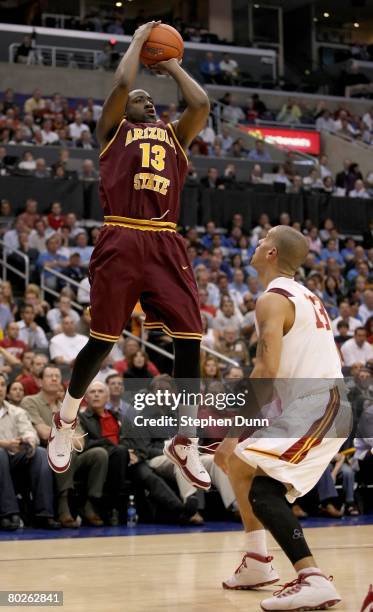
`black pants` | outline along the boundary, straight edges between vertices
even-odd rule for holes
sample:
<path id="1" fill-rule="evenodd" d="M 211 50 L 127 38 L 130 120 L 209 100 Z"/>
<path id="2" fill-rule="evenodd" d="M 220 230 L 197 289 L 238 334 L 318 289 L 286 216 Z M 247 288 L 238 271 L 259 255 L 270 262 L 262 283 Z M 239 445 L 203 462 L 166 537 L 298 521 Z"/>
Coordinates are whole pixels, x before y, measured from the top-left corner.
<path id="1" fill-rule="evenodd" d="M 9 454 L 5 449 L 0 449 L 0 516 L 6 516 L 12 514 L 19 514 L 19 507 L 15 491 L 31 491 L 33 502 L 33 512 L 34 516 L 53 517 L 54 513 L 53 508 L 53 474 L 48 465 L 46 448 L 37 447 L 34 454 L 31 458 L 27 457 L 25 452 L 20 452 L 13 455 Z"/>
<path id="2" fill-rule="evenodd" d="M 162 510 L 177 520 L 183 511 L 184 505 L 177 495 L 169 486 L 162 477 L 156 474 L 146 462 L 141 461 L 129 467 L 128 472 L 128 476 L 135 486 L 142 489 L 146 489 L 149 493 L 149 499 L 153 502 L 155 506 Z"/>

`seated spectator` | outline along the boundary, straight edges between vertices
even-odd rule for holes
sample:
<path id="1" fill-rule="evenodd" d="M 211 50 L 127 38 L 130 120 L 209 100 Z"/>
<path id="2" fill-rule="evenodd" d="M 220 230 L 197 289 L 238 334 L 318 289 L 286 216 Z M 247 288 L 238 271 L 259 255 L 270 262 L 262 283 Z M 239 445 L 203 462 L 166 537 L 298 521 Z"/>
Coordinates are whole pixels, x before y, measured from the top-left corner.
<path id="1" fill-rule="evenodd" d="M 338 348 L 340 349 L 343 344 L 348 340 L 350 339 L 349 332 L 349 328 L 348 324 L 344 321 L 340 320 L 337 325 L 337 335 L 334 336 L 334 339 Z"/>
<path id="2" fill-rule="evenodd" d="M 60 529 L 60 524 L 54 520 L 53 495 L 53 475 L 49 468 L 46 450 L 38 446 L 38 438 L 25 409 L 14 406 L 5 400 L 6 392 L 6 378 L 0 374 L 0 405 L 1 409 L 0 428 L 1 515 L 0 528 L 8 530 L 14 530 L 21 526 L 20 511 L 16 494 L 18 488 L 25 485 L 25 477 L 32 496 L 32 519 L 34 526 L 49 529 Z"/>
<path id="3" fill-rule="evenodd" d="M 123 374 L 124 378 L 130 378 L 134 379 L 145 378 L 151 378 L 153 377 L 148 367 L 148 363 L 149 359 L 147 354 L 143 351 L 139 350 L 133 355 L 128 358 L 128 366 L 127 370 Z"/>
<path id="4" fill-rule="evenodd" d="M 43 179 L 51 177 L 50 176 L 50 171 L 47 166 L 46 161 L 44 158 L 39 158 L 35 160 L 35 169 L 33 172 L 33 177 Z"/>
<path id="5" fill-rule="evenodd" d="M 231 135 L 230 134 L 229 129 L 228 127 L 223 125 L 221 131 L 217 137 L 217 139 L 219 142 L 221 146 L 222 150 L 224 154 L 228 154 L 232 147 L 233 143 L 233 139 Z"/>
<path id="6" fill-rule="evenodd" d="M 21 320 L 16 323 L 18 323 L 19 333 L 18 338 L 26 344 L 29 349 L 42 349 L 47 348 L 48 342 L 44 331 L 35 321 L 35 310 L 33 306 L 25 304 L 21 310 Z"/>
<path id="7" fill-rule="evenodd" d="M 206 188 L 213 189 L 224 189 L 224 184 L 223 179 L 220 178 L 218 170 L 216 168 L 210 167 L 208 170 L 206 177 L 202 177 L 200 181 L 201 186 Z"/>
<path id="8" fill-rule="evenodd" d="M 306 187 L 310 189 L 319 189 L 323 187 L 323 183 L 319 177 L 318 172 L 316 168 L 311 168 L 307 176 L 303 179 L 303 183 L 304 187 Z"/>
<path id="9" fill-rule="evenodd" d="M 337 192 L 337 190 L 334 184 L 333 178 L 330 176 L 325 176 L 323 180 L 322 181 L 322 188 L 324 192 L 332 194 Z"/>
<path id="10" fill-rule="evenodd" d="M 368 289 L 364 291 L 362 304 L 360 306 L 358 311 L 360 320 L 364 326 L 368 319 L 373 316 L 373 289 Z"/>
<path id="11" fill-rule="evenodd" d="M 83 131 L 80 138 L 76 142 L 76 147 L 88 150 L 91 150 L 95 148 L 94 146 L 94 142 L 91 133 L 88 131 Z"/>
<path id="12" fill-rule="evenodd" d="M 15 379 L 23 385 L 25 396 L 30 396 L 39 393 L 41 386 L 41 374 L 48 362 L 47 356 L 43 354 L 33 354 L 30 364 L 28 366 L 28 361 L 26 358 L 26 367 L 24 358 L 22 359 L 23 369 L 21 374 Z"/>
<path id="13" fill-rule="evenodd" d="M 223 59 L 220 61 L 219 66 L 223 81 L 228 84 L 233 85 L 238 82 L 239 72 L 238 65 L 237 61 L 232 58 L 228 53 L 223 53 Z"/>
<path id="14" fill-rule="evenodd" d="M 225 356 L 236 361 L 243 366 L 249 365 L 249 357 L 247 349 L 243 340 L 239 339 L 238 332 L 239 326 L 235 327 L 225 327 L 222 335 L 222 339 L 215 344 L 214 349 Z"/>
<path id="15" fill-rule="evenodd" d="M 211 380 L 221 380 L 221 372 L 219 366 L 219 362 L 217 358 L 211 355 L 206 354 L 208 355 L 202 360 L 201 365 L 201 374 L 202 382 L 206 383 L 206 381 Z"/>
<path id="16" fill-rule="evenodd" d="M 36 249 L 40 253 L 46 250 L 46 241 L 48 232 L 45 221 L 42 219 L 36 221 L 34 227 L 31 231 L 29 235 L 29 244 L 30 248 Z"/>
<path id="17" fill-rule="evenodd" d="M 253 184 L 261 184 L 263 181 L 263 172 L 262 168 L 259 164 L 255 163 L 251 171 L 249 182 Z"/>
<path id="18" fill-rule="evenodd" d="M 41 89 L 36 88 L 31 97 L 27 99 L 24 104 L 24 112 L 33 114 L 44 109 L 45 105 L 45 101 L 42 97 Z"/>
<path id="19" fill-rule="evenodd" d="M 17 360 L 16 363 L 21 363 L 21 361 L 24 351 L 27 350 L 27 346 L 24 342 L 19 339 L 19 330 L 18 323 L 12 321 L 8 323 L 5 329 L 6 333 L 5 337 L 0 341 L 0 347 L 4 349 L 10 353 Z"/>
<path id="20" fill-rule="evenodd" d="M 83 132 L 86 131 L 90 132 L 89 126 L 83 122 L 82 112 L 75 112 L 75 118 L 74 122 L 69 125 L 69 131 L 70 137 L 74 142 L 78 141 L 81 137 Z"/>
<path id="21" fill-rule="evenodd" d="M 330 238 L 326 243 L 326 247 L 321 250 L 320 257 L 322 261 L 326 261 L 330 258 L 334 258 L 340 266 L 344 266 L 344 261 L 342 256 L 338 251 L 336 243 L 334 239 Z"/>
<path id="22" fill-rule="evenodd" d="M 79 424 L 76 431 L 76 436 L 73 440 L 74 449 L 79 451 L 79 456 L 76 452 L 72 453 L 70 467 L 66 472 L 56 475 L 55 479 L 58 496 L 57 505 L 59 520 L 62 526 L 68 528 L 78 528 L 78 523 L 71 515 L 68 498 L 69 493 L 74 487 L 74 480 L 83 480 L 83 488 L 81 492 L 84 497 L 85 503 L 81 511 L 82 519 L 87 525 L 98 527 L 104 525 L 96 510 L 100 503 L 107 471 L 107 457 L 103 449 L 90 449 L 82 436 L 83 432 Z M 61 404 L 59 398 L 61 383 L 61 374 L 56 366 L 47 366 L 42 370 L 41 385 L 41 390 L 31 397 L 25 397 L 21 406 L 26 410 L 38 434 L 42 444 L 46 446 L 50 435 L 52 420 L 54 413 L 60 410 Z"/>
<path id="23" fill-rule="evenodd" d="M 365 188 L 363 180 L 359 179 L 355 181 L 354 185 L 354 189 L 352 189 L 349 193 L 349 197 L 367 199 L 371 197 Z"/>
<path id="24" fill-rule="evenodd" d="M 335 123 L 333 119 L 329 110 L 328 109 L 324 109 L 317 119 L 316 122 L 316 130 L 321 131 L 334 132 L 335 130 Z"/>
<path id="25" fill-rule="evenodd" d="M 81 258 L 80 254 L 71 248 L 72 252 L 69 258 L 69 262 L 68 266 L 64 269 L 64 274 L 72 280 L 79 283 L 86 277 L 87 271 L 87 267 L 82 265 Z"/>
<path id="26" fill-rule="evenodd" d="M 287 193 L 299 194 L 304 192 L 303 184 L 303 180 L 302 176 L 298 175 L 296 175 L 292 178 L 292 182 L 291 187 L 287 188 Z"/>
<path id="27" fill-rule="evenodd" d="M 79 175 L 80 180 L 90 181 L 94 180 L 98 180 L 99 176 L 99 172 L 95 169 L 93 161 L 91 159 L 87 159 L 85 160 L 84 160 L 82 165 L 82 169 Z"/>
<path id="28" fill-rule="evenodd" d="M 63 270 L 68 264 L 67 258 L 59 253 L 59 249 L 61 243 L 59 235 L 55 233 L 47 238 L 46 243 L 47 250 L 39 255 L 37 262 L 37 266 L 40 273 L 43 273 L 45 267 L 51 268 L 59 272 L 63 272 Z M 56 289 L 57 283 L 57 277 L 46 270 L 44 273 L 44 280 L 47 286 L 53 289 Z"/>
<path id="29" fill-rule="evenodd" d="M 90 303 L 90 285 L 88 277 L 86 277 L 80 282 L 78 290 L 77 300 L 80 304 L 85 305 L 89 305 Z"/>
<path id="30" fill-rule="evenodd" d="M 241 306 L 241 311 L 243 315 L 243 319 L 241 323 L 241 332 L 242 336 L 249 340 L 255 330 L 255 301 L 250 292 L 246 292 L 243 297 L 243 302 Z"/>
<path id="31" fill-rule="evenodd" d="M 325 280 L 324 284 L 325 288 L 322 297 L 324 305 L 330 317 L 333 319 L 338 315 L 338 303 L 341 298 L 341 294 L 338 281 L 332 276 L 328 276 Z"/>
<path id="32" fill-rule="evenodd" d="M 124 359 L 114 362 L 114 368 L 118 373 L 123 374 L 128 370 L 129 364 L 129 359 L 133 357 L 140 349 L 140 343 L 136 340 L 132 338 L 128 338 L 124 341 L 123 350 L 123 355 Z M 147 362 L 147 367 L 152 376 L 159 375 L 159 372 L 155 365 L 150 361 Z"/>
<path id="33" fill-rule="evenodd" d="M 62 329 L 62 320 L 65 316 L 69 316 L 77 326 L 79 320 L 79 316 L 77 312 L 71 308 L 71 301 L 69 297 L 65 296 L 60 296 L 56 307 L 50 310 L 47 314 L 47 318 L 48 324 L 53 333 L 56 334 L 60 333 Z"/>
<path id="34" fill-rule="evenodd" d="M 257 139 L 255 143 L 255 149 L 251 150 L 248 156 L 249 161 L 262 162 L 268 162 L 272 160 L 272 159 L 269 153 L 265 148 L 265 144 L 263 140 Z"/>
<path id="35" fill-rule="evenodd" d="M 317 254 L 318 255 L 320 254 L 322 247 L 322 243 L 320 238 L 318 234 L 318 230 L 317 227 L 312 227 L 309 231 L 308 235 L 306 235 L 306 238 L 309 244 L 309 248 L 312 252 Z"/>
<path id="36" fill-rule="evenodd" d="M 105 382 L 108 388 L 109 394 L 109 399 L 105 407 L 116 416 L 120 421 L 125 416 L 130 408 L 130 404 L 123 399 L 124 393 L 124 384 L 123 377 L 117 373 L 108 375 Z"/>
<path id="37" fill-rule="evenodd" d="M 62 331 L 51 339 L 49 347 L 51 360 L 58 364 L 63 364 L 72 365 L 81 349 L 84 347 L 87 342 L 87 337 L 76 333 L 76 322 L 71 316 L 66 315 L 62 318 L 61 325 Z"/>
<path id="38" fill-rule="evenodd" d="M 207 52 L 204 60 L 200 64 L 200 71 L 205 82 L 208 83 L 219 83 L 221 80 L 221 72 L 220 68 L 219 63 L 215 60 L 213 52 Z"/>
<path id="39" fill-rule="evenodd" d="M 203 312 L 207 313 L 210 317 L 214 317 L 217 309 L 212 305 L 208 303 L 208 293 L 206 289 L 204 288 L 200 288 L 198 292 L 199 293 L 200 309 Z"/>
<path id="40" fill-rule="evenodd" d="M 62 207 L 60 203 L 56 201 L 51 203 L 50 212 L 47 217 L 48 226 L 53 230 L 56 231 L 63 226 L 65 222 L 65 218 L 62 212 Z"/>
<path id="41" fill-rule="evenodd" d="M 216 138 L 216 134 L 214 130 L 209 124 L 209 120 L 207 120 L 206 123 L 205 127 L 200 131 L 199 136 L 203 141 L 205 143 L 211 147 L 214 143 Z"/>
<path id="42" fill-rule="evenodd" d="M 229 155 L 233 157 L 242 159 L 247 158 L 247 151 L 244 145 L 242 138 L 239 138 L 233 142 L 231 149 L 228 153 Z"/>
<path id="43" fill-rule="evenodd" d="M 278 165 L 280 166 L 276 166 L 272 169 L 275 174 L 274 183 L 279 183 L 287 185 L 285 186 L 290 188 L 291 184 L 291 183 L 288 177 L 285 172 L 285 168 L 284 165 Z"/>
<path id="44" fill-rule="evenodd" d="M 346 341 L 341 348 L 341 353 L 344 361 L 344 365 L 348 367 L 358 363 L 364 366 L 368 360 L 373 359 L 373 348 L 367 341 L 367 333 L 364 327 L 357 327 L 354 332 L 354 337 Z"/>
<path id="45" fill-rule="evenodd" d="M 320 174 L 322 181 L 325 177 L 329 176 L 332 176 L 332 173 L 328 165 L 328 156 L 326 155 L 321 155 L 319 161 L 319 168 Z"/>
<path id="46" fill-rule="evenodd" d="M 277 121 L 289 124 L 299 124 L 302 116 L 302 112 L 299 106 L 293 98 L 289 98 L 287 103 L 283 105 L 281 110 L 277 116 Z"/>
<path id="47" fill-rule="evenodd" d="M 236 100 L 230 93 L 226 93 L 221 101 L 224 105 L 222 111 L 222 119 L 228 123 L 230 123 L 234 125 L 240 122 L 245 120 L 245 114 L 241 107 L 236 104 Z"/>
<path id="48" fill-rule="evenodd" d="M 19 407 L 25 395 L 23 384 L 15 380 L 8 384 L 7 390 L 7 394 L 6 398 L 8 402 L 14 406 Z"/>
<path id="49" fill-rule="evenodd" d="M 40 220 L 42 216 L 38 212 L 38 204 L 36 200 L 32 198 L 27 198 L 25 206 L 25 211 L 18 216 L 19 219 L 27 228 L 32 229 L 35 227 L 36 222 Z"/>
<path id="50" fill-rule="evenodd" d="M 50 145 L 59 144 L 59 139 L 58 135 L 52 128 L 52 121 L 49 119 L 45 119 L 43 122 L 42 131 L 41 129 L 42 143 L 44 145 Z"/>
<path id="51" fill-rule="evenodd" d="M 80 255 L 81 265 L 87 267 L 89 263 L 94 247 L 88 245 L 88 237 L 86 232 L 83 231 L 77 235 L 74 241 L 73 252 Z"/>

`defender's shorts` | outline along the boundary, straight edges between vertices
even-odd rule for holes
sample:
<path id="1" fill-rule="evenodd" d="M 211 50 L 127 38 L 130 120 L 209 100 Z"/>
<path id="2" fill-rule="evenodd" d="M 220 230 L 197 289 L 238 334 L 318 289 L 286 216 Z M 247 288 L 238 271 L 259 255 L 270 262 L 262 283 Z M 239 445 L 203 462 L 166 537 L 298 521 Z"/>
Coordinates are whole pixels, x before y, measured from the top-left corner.
<path id="1" fill-rule="evenodd" d="M 245 439 L 237 445 L 234 454 L 254 468 L 260 468 L 269 476 L 287 485 L 287 500 L 292 503 L 296 498 L 304 495 L 314 487 L 333 458 L 338 452 L 348 435 L 350 424 L 350 407 L 348 403 L 340 400 L 339 388 L 335 387 L 313 395 L 297 399 L 268 427 L 255 433 L 255 437 Z"/>

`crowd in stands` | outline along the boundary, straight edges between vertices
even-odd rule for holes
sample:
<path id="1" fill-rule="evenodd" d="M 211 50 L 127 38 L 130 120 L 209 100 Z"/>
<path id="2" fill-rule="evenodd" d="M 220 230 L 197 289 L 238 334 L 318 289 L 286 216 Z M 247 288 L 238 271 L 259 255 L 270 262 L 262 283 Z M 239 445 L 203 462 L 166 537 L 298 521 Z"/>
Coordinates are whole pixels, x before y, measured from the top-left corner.
<path id="1" fill-rule="evenodd" d="M 162 453 L 163 441 L 149 429 L 140 437 L 134 433 L 132 399 L 124 392 L 132 381 L 140 380 L 143 389 L 172 389 L 171 361 L 154 351 L 144 352 L 139 339 L 122 338 L 114 347 L 87 393 L 80 415 L 80 423 L 74 443 L 76 450 L 71 469 L 65 474 L 54 476 L 48 470 L 45 447 L 49 435 L 53 410 L 58 409 L 76 357 L 89 336 L 89 285 L 86 268 L 99 231 L 96 227 L 89 235 L 73 213 L 65 214 L 60 204 L 54 203 L 48 216 L 39 215 L 37 202 L 29 199 L 2 236 L 9 260 L 17 268 L 23 268 L 13 249 L 21 249 L 33 261 L 31 283 L 24 290 L 10 272 L 10 280 L 0 284 L 0 517 L 0 528 L 10 530 L 19 528 L 21 519 L 46 529 L 75 528 L 79 523 L 78 514 L 88 526 L 116 525 L 124 520 L 123 510 L 129 487 L 136 491 L 144 520 L 164 520 L 197 525 L 203 523 L 204 501 L 173 469 Z M 342 454 L 338 455 L 313 492 L 309 502 L 302 500 L 293 510 L 300 516 L 314 512 L 333 517 L 358 513 L 355 495 L 356 484 L 372 484 L 372 439 L 368 435 L 373 403 L 373 222 L 360 240 L 341 235 L 331 219 L 326 219 L 319 229 L 308 220 L 301 225 L 284 212 L 277 221 L 263 213 L 249 233 L 244 231 L 242 215 L 235 214 L 226 233 L 210 221 L 201 234 L 194 227 L 184 232 L 188 254 L 197 282 L 203 326 L 203 346 L 213 349 L 236 364 L 228 366 L 203 350 L 201 375 L 206 390 L 217 394 L 224 388 L 225 380 L 241 378 L 249 373 L 254 364 L 257 339 L 254 320 L 255 303 L 263 290 L 249 260 L 258 242 L 275 222 L 290 225 L 304 232 L 310 245 L 310 252 L 296 279 L 324 300 L 349 383 L 354 416 L 354 428 Z M 211 455 L 206 454 L 204 461 L 220 497 L 225 516 L 235 517 L 237 509 L 228 479 L 213 463 Z M 172 340 L 162 332 L 151 331 L 147 338 L 155 345 L 171 353 Z M 60 297 L 40 291 L 40 274 L 46 266 L 67 275 L 63 283 L 46 269 L 44 283 Z M 128 327 L 135 336 L 140 336 L 143 313 L 138 303 Z M 1 215 L 8 220 L 11 203 L 2 201 Z M 343 488 L 343 507 L 335 487 L 339 482 Z M 355 444 L 356 452 L 348 451 Z"/>

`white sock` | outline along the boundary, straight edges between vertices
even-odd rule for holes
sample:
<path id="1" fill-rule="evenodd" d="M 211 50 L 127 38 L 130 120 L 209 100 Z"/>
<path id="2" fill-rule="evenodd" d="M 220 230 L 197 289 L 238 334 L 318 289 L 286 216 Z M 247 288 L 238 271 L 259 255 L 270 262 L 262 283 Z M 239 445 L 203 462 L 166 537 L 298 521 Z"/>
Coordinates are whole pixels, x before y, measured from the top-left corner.
<path id="1" fill-rule="evenodd" d="M 78 399 L 74 398 L 70 395 L 68 391 L 67 391 L 63 401 L 62 406 L 60 412 L 60 419 L 66 423 L 70 423 L 74 421 L 77 415 L 80 404 L 83 398 Z"/>
<path id="2" fill-rule="evenodd" d="M 179 434 L 189 438 L 195 438 L 197 428 L 195 424 L 198 414 L 199 405 L 179 405 L 178 410 L 179 424 L 180 422 L 178 434 Z M 181 423 L 181 417 L 187 417 L 187 424 L 183 425 Z M 188 420 L 191 419 L 191 421 Z"/>
<path id="3" fill-rule="evenodd" d="M 300 570 L 298 570 L 298 575 L 301 574 L 317 573 L 321 574 L 321 570 L 319 568 L 315 567 L 308 567 Z"/>
<path id="4" fill-rule="evenodd" d="M 266 539 L 266 531 L 263 529 L 249 532 L 245 532 L 246 544 L 246 548 L 247 552 L 252 552 L 266 557 L 268 554 Z"/>

